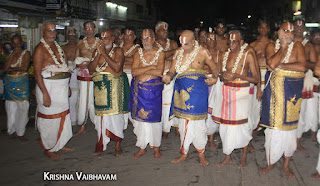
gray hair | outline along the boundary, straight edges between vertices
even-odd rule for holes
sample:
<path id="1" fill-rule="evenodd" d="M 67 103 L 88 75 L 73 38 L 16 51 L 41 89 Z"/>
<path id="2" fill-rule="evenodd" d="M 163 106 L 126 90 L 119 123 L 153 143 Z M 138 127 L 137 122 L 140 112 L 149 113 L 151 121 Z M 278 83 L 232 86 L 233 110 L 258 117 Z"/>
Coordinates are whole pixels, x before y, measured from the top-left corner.
<path id="1" fill-rule="evenodd" d="M 155 34 L 153 30 L 151 29 L 143 29 L 142 33 L 146 31 L 148 31 L 152 33 L 152 37 L 155 38 Z"/>
<path id="2" fill-rule="evenodd" d="M 244 40 L 243 34 L 241 30 L 234 29 L 229 31 L 229 35 L 233 32 L 235 32 L 239 34 L 241 38 L 241 40 Z"/>
<path id="3" fill-rule="evenodd" d="M 50 23 L 50 24 L 54 24 L 52 25 L 56 26 L 54 22 L 49 20 L 45 21 L 44 21 L 41 26 L 41 30 L 44 30 L 45 26 Z"/>
<path id="4" fill-rule="evenodd" d="M 169 25 L 167 25 L 169 24 L 163 21 L 159 21 L 156 25 L 155 28 L 156 32 L 158 30 L 160 26 L 165 25 L 167 26 L 167 29 Z"/>

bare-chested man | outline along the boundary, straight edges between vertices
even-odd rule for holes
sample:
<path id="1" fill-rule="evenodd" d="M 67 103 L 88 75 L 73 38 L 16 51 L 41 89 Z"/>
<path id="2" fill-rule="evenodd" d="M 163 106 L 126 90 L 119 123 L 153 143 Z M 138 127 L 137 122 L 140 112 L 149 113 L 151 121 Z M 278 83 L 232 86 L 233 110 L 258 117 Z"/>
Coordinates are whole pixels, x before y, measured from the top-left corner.
<path id="1" fill-rule="evenodd" d="M 96 26 L 92 21 L 84 22 L 84 32 L 86 36 L 78 42 L 77 47 L 75 63 L 78 68 L 78 75 L 80 95 L 79 96 L 79 102 L 77 118 L 77 123 L 82 126 L 79 131 L 74 135 L 78 135 L 85 132 L 85 125 L 89 116 L 92 122 L 94 122 L 94 116 L 95 118 L 94 109 L 94 97 L 92 77 L 89 72 L 88 67 L 89 63 L 94 60 L 93 55 L 99 41 L 99 38 L 94 37 L 96 30 Z"/>
<path id="2" fill-rule="evenodd" d="M 303 133 L 311 130 L 311 139 L 315 141 L 316 139 L 316 134 L 318 127 L 319 114 L 318 116 L 319 94 L 318 95 L 319 86 L 319 82 L 318 78 L 314 77 L 313 72 L 316 63 L 317 57 L 316 51 L 312 43 L 306 38 L 304 38 L 305 27 L 305 23 L 302 19 L 297 19 L 294 23 L 294 42 L 301 42 L 304 47 L 305 53 L 307 71 L 305 75 L 304 83 L 304 87 L 302 92 L 303 98 L 301 105 L 300 115 L 299 122 L 297 130 L 297 146 L 298 150 L 306 152 L 306 149 L 300 144 L 300 139 Z"/>
<path id="3" fill-rule="evenodd" d="M 283 171 L 290 177 L 295 177 L 295 174 L 290 170 L 289 163 L 297 147 L 296 139 L 300 108 L 302 99 L 302 93 L 304 74 L 306 67 L 305 55 L 303 45 L 299 42 L 294 42 L 294 33 L 293 35 L 294 28 L 293 24 L 289 22 L 284 22 L 281 26 L 278 32 L 280 44 L 280 48 L 272 56 L 268 58 L 270 53 L 275 52 L 267 48 L 267 63 L 272 71 L 269 82 L 264 90 L 264 93 L 262 98 L 261 125 L 267 128 L 265 131 L 265 141 L 266 156 L 268 165 L 264 168 L 260 169 L 260 172 L 264 174 L 271 170 L 275 164 L 282 156 L 284 153 L 285 159 L 283 165 Z"/>
<path id="4" fill-rule="evenodd" d="M 175 117 L 179 117 L 179 128 L 181 144 L 181 148 L 180 150 L 181 156 L 171 161 L 173 163 L 178 163 L 184 161 L 188 158 L 188 153 L 191 142 L 194 145 L 199 155 L 200 163 L 201 166 L 206 166 L 210 163 L 206 159 L 204 154 L 207 141 L 207 130 L 205 120 L 207 119 L 208 103 L 208 85 L 210 86 L 215 83 L 218 72 L 216 65 L 213 61 L 212 57 L 207 49 L 199 45 L 199 44 L 195 39 L 194 33 L 190 30 L 184 30 L 180 37 L 181 47 L 177 49 L 176 53 L 175 53 L 173 62 L 168 73 L 163 76 L 163 82 L 169 84 L 177 72 L 174 90 L 173 100 L 170 111 L 170 118 Z M 205 65 L 208 65 L 211 71 L 213 77 L 207 76 L 207 71 L 203 69 Z"/>
<path id="5" fill-rule="evenodd" d="M 250 127 L 252 131 L 252 136 L 256 133 L 258 125 L 260 121 L 260 112 L 262 92 L 264 88 L 265 82 L 265 75 L 267 71 L 266 57 L 265 54 L 267 44 L 271 42 L 271 41 L 268 37 L 270 30 L 268 23 L 265 21 L 261 20 L 259 21 L 258 32 L 259 34 L 256 40 L 249 45 L 254 49 L 258 63 L 257 66 L 260 70 L 260 80 L 257 85 L 251 84 L 251 88 L 249 100 L 251 105 L 248 121 Z M 251 152 L 255 151 L 255 148 L 251 145 L 253 144 L 249 143 L 249 151 Z"/>
<path id="6" fill-rule="evenodd" d="M 166 22 L 161 21 L 156 24 L 155 29 L 156 37 L 155 46 L 158 47 L 162 47 L 166 55 L 164 73 L 168 72 L 172 62 L 173 55 L 175 51 L 178 47 L 176 42 L 175 41 L 168 38 L 169 34 L 168 30 L 169 26 Z M 174 82 L 171 83 L 167 85 L 165 83 L 162 95 L 162 115 L 163 139 L 167 139 L 172 125 L 176 127 L 176 135 L 178 135 L 178 125 L 175 121 L 177 120 L 169 120 L 169 114 L 173 91 Z"/>
<path id="7" fill-rule="evenodd" d="M 207 34 L 208 34 L 206 30 L 201 30 L 199 34 L 199 41 L 198 41 L 201 46 L 206 47 Z"/>
<path id="8" fill-rule="evenodd" d="M 26 126 L 29 120 L 28 114 L 29 108 L 29 96 L 30 92 L 29 87 L 29 76 L 27 72 L 29 66 L 30 60 L 30 52 L 22 49 L 23 42 L 20 35 L 14 35 L 11 39 L 11 43 L 13 50 L 6 58 L 6 62 L 3 69 L 6 74 L 4 81 L 4 92 L 2 97 L 5 101 L 5 107 L 7 114 L 7 128 L 8 134 L 12 135 L 13 133 L 17 134 L 11 139 L 19 139 L 22 141 L 26 141 L 28 140 L 24 137 Z"/>
<path id="9" fill-rule="evenodd" d="M 217 50 L 221 51 L 219 52 L 223 52 L 227 51 L 229 47 L 228 46 L 228 38 L 227 34 L 225 34 L 227 29 L 224 22 L 223 21 L 219 21 L 214 28 L 216 35 L 216 40 L 217 44 L 216 46 Z"/>
<path id="10" fill-rule="evenodd" d="M 222 89 L 216 96 L 216 104 L 212 112 L 214 122 L 220 123 L 219 133 L 222 141 L 223 153 L 226 154 L 225 158 L 221 163 L 217 164 L 217 167 L 222 167 L 232 162 L 231 155 L 234 149 L 243 148 L 243 152 L 239 168 L 243 168 L 247 166 L 246 160 L 248 145 L 252 137 L 250 128 L 248 122 L 249 97 L 250 83 L 257 83 L 259 80 L 259 73 L 256 64 L 254 51 L 244 42 L 242 34 L 239 30 L 234 30 L 229 32 L 229 47 L 228 51 L 222 54 L 223 58 L 221 68 L 221 78 L 223 82 Z M 249 72 L 251 72 L 252 76 L 249 76 Z"/>
<path id="11" fill-rule="evenodd" d="M 214 99 L 215 91 L 215 87 L 220 86 L 219 82 L 217 82 L 217 84 L 211 86 L 211 88 L 208 100 L 208 118 L 206 122 L 207 127 L 208 129 L 207 133 L 209 136 L 209 143 L 210 149 L 214 149 L 218 148 L 214 141 L 214 133 L 218 131 L 219 125 L 213 121 L 211 116 L 212 114 L 212 108 L 214 107 L 215 103 L 213 97 Z M 215 37 L 217 36 L 213 33 L 208 33 L 207 35 L 206 46 L 212 57 L 215 64 L 216 64 L 218 71 L 220 71 L 221 61 L 221 54 L 223 53 L 216 49 L 216 42 Z M 209 73 L 209 69 L 210 70 L 208 66 L 205 66 L 205 70 L 206 68 Z"/>
<path id="12" fill-rule="evenodd" d="M 98 44 L 97 49 L 95 53 L 95 57 L 93 62 L 89 64 L 89 70 L 93 77 L 94 84 L 95 110 L 96 117 L 95 124 L 95 129 L 97 130 L 98 138 L 94 154 L 96 155 L 106 150 L 108 143 L 112 140 L 116 142 L 115 149 L 115 155 L 120 157 L 123 153 L 120 144 L 124 136 L 123 130 L 125 122 L 124 117 L 124 113 L 128 112 L 129 86 L 127 76 L 123 71 L 124 57 L 123 51 L 120 47 L 116 47 L 113 45 L 114 37 L 112 30 L 104 30 L 101 34 L 101 40 Z"/>
<path id="13" fill-rule="evenodd" d="M 133 154 L 133 158 L 137 159 L 138 158 L 146 153 L 146 148 L 149 143 L 150 148 L 154 148 L 154 158 L 157 159 L 162 157 L 160 150 L 162 131 L 161 114 L 162 116 L 162 97 L 163 85 L 161 77 L 164 69 L 165 54 L 162 49 L 163 48 L 154 47 L 155 37 L 153 30 L 149 29 L 144 29 L 141 36 L 142 40 L 143 48 L 139 48 L 138 52 L 134 53 L 134 59 L 132 67 L 132 73 L 133 77 L 132 82 L 129 107 L 132 117 L 134 120 L 134 132 L 137 137 L 137 141 L 136 146 L 140 148 L 140 149 L 137 153 Z"/>
<path id="14" fill-rule="evenodd" d="M 73 27 L 69 27 L 67 31 L 68 37 L 68 42 L 67 44 L 62 46 L 62 48 L 68 60 L 68 66 L 72 71 L 71 77 L 70 80 L 70 88 L 72 92 L 70 98 L 69 97 L 70 105 L 70 113 L 72 125 L 76 125 L 77 115 L 77 110 L 76 106 L 77 106 L 79 90 L 77 76 L 77 70 L 75 67 L 74 62 L 76 53 L 77 43 L 76 44 L 77 36 L 77 31 Z"/>
<path id="15" fill-rule="evenodd" d="M 72 136 L 72 132 L 71 121 L 69 111 L 69 102 L 68 98 L 70 93 L 69 86 L 69 81 L 71 74 L 66 62 L 67 60 L 65 55 L 62 49 L 55 40 L 57 32 L 56 33 L 55 25 L 51 22 L 44 22 L 41 31 L 42 38 L 36 48 L 33 56 L 33 60 L 35 72 L 35 78 L 37 82 L 36 91 L 37 106 L 38 110 L 37 117 L 38 117 L 37 122 L 38 129 L 41 137 L 41 143 L 45 151 L 46 156 L 51 159 L 57 159 L 61 157 L 60 155 L 56 153 L 59 149 L 68 151 L 74 150 L 65 146 Z"/>
<path id="16" fill-rule="evenodd" d="M 129 80 L 129 84 L 130 84 L 132 79 L 132 75 L 131 70 L 133 61 L 133 57 L 135 53 L 139 48 L 140 47 L 139 44 L 136 44 L 134 43 L 136 38 L 135 29 L 132 27 L 126 27 L 124 30 L 124 44 L 122 48 L 124 52 L 125 60 L 123 69 L 127 74 Z"/>
<path id="17" fill-rule="evenodd" d="M 312 43 L 314 46 L 317 53 L 317 61 L 314 72 L 316 76 L 320 77 L 320 29 L 318 28 L 317 28 L 313 30 L 311 36 Z M 320 178 L 320 149 L 319 152 L 318 160 L 316 168 L 317 172 L 312 174 L 311 176 L 313 179 L 317 179 Z M 317 136 L 317 140 L 320 145 L 320 129 L 318 129 Z"/>

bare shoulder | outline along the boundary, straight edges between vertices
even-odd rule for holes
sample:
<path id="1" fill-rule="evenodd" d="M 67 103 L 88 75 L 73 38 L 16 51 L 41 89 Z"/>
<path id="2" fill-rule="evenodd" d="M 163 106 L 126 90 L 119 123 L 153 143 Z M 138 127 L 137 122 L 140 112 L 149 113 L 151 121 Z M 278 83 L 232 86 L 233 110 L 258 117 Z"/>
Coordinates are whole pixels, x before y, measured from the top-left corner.
<path id="1" fill-rule="evenodd" d="M 120 53 L 124 53 L 122 48 L 120 47 L 116 47 L 114 48 L 115 52 L 119 54 Z"/>
<path id="2" fill-rule="evenodd" d="M 301 49 L 302 48 L 303 50 L 303 46 L 301 42 L 295 42 L 294 44 L 294 48 L 299 49 Z"/>
<path id="3" fill-rule="evenodd" d="M 176 41 L 170 39 L 170 45 L 175 46 L 177 48 L 178 45 L 177 45 Z"/>
<path id="4" fill-rule="evenodd" d="M 255 47 L 258 43 L 258 41 L 256 40 L 254 41 L 249 44 L 251 47 Z"/>

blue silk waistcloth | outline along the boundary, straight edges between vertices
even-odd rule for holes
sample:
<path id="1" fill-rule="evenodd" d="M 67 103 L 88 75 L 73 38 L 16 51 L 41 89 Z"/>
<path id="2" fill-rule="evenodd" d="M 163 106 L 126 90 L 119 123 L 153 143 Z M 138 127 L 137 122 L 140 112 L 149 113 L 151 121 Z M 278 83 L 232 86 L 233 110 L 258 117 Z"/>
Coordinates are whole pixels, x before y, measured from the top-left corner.
<path id="1" fill-rule="evenodd" d="M 4 90 L 2 98 L 6 100 L 14 101 L 19 102 L 24 101 L 28 101 L 30 92 L 29 89 L 29 76 L 26 72 L 26 74 L 20 75 L 15 75 L 7 74 L 4 78 Z"/>
<path id="2" fill-rule="evenodd" d="M 162 79 L 163 78 L 160 77 L 153 79 L 144 82 L 133 78 L 131 84 L 131 88 L 129 104 L 129 108 L 131 111 L 132 118 L 138 121 L 149 122 L 161 122 L 162 110 L 162 94 L 163 86 Z"/>
<path id="3" fill-rule="evenodd" d="M 265 88 L 263 94 L 262 99 L 262 103 L 261 120 L 260 125 L 264 127 L 275 129 L 284 130 L 293 130 L 297 128 L 298 124 L 300 110 L 301 106 L 302 96 L 303 83 L 304 79 L 304 73 L 300 72 L 277 69 L 270 74 L 268 70 L 266 77 L 267 81 L 269 78 L 269 82 Z"/>
<path id="4" fill-rule="evenodd" d="M 207 119 L 208 103 L 208 86 L 205 81 L 207 79 L 206 74 L 208 73 L 204 70 L 194 69 L 190 69 L 178 75 L 177 76 L 175 81 L 173 97 L 170 110 L 170 119 L 176 117 L 185 119 L 190 120 L 200 120 Z"/>

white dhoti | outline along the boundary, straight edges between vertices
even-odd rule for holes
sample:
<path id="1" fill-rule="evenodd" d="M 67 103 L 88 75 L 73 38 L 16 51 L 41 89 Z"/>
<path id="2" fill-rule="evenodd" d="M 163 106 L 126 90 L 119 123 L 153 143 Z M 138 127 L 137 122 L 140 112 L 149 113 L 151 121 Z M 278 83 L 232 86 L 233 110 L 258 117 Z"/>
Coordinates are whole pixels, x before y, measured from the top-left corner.
<path id="1" fill-rule="evenodd" d="M 172 125 L 173 124 L 173 120 L 169 120 L 170 108 L 172 100 L 173 91 L 174 87 L 174 81 L 171 81 L 170 84 L 165 84 L 162 93 L 162 118 L 163 128 L 163 132 L 169 133 Z"/>
<path id="2" fill-rule="evenodd" d="M 216 106 L 215 97 L 218 96 L 222 96 L 221 93 L 219 94 L 222 90 L 222 82 L 218 79 L 216 84 L 211 86 L 211 88 L 208 99 L 208 118 L 206 121 L 207 133 L 208 135 L 212 135 L 213 134 L 219 130 L 219 124 L 213 121 L 212 116 L 212 109 Z"/>
<path id="3" fill-rule="evenodd" d="M 301 105 L 300 115 L 297 130 L 297 138 L 301 138 L 303 133 L 309 131 L 310 129 L 314 132 L 316 132 L 318 128 L 319 112 L 318 114 L 319 104 L 319 93 L 313 92 L 313 98 L 305 99 L 302 100 Z"/>
<path id="4" fill-rule="evenodd" d="M 252 138 L 250 129 L 249 124 L 237 125 L 225 125 L 221 124 L 220 127 L 219 131 L 223 146 L 223 153 L 227 155 L 230 155 L 234 149 L 243 148 L 247 146 Z"/>
<path id="5" fill-rule="evenodd" d="M 297 147 L 296 138 L 297 129 L 291 130 L 286 130 L 270 129 L 268 127 L 265 131 L 265 142 L 266 156 L 268 165 L 272 165 L 276 163 L 282 156 L 283 155 L 286 157 L 292 157 Z"/>
<path id="6" fill-rule="evenodd" d="M 319 153 L 317 166 L 316 169 L 319 175 L 320 173 L 320 150 L 319 148 Z M 320 143 L 320 128 L 317 133 L 317 138 L 319 145 Z"/>
<path id="7" fill-rule="evenodd" d="M 93 81 L 84 81 L 80 80 L 79 83 L 79 89 L 80 91 L 78 108 L 77 121 L 78 125 L 82 125 L 86 123 L 88 117 L 90 117 L 91 121 L 94 122 L 95 115 L 94 110 L 94 94 L 93 89 L 94 85 Z"/>
<path id="8" fill-rule="evenodd" d="M 252 138 L 251 133 L 252 132 L 248 123 L 249 107 L 249 95 L 250 85 L 248 82 L 238 81 L 233 82 L 225 83 L 219 93 L 220 96 L 216 96 L 216 104 L 212 112 L 212 116 L 215 122 L 220 123 L 219 131 L 222 142 L 223 149 L 223 153 L 230 155 L 234 149 L 246 147 L 249 143 Z"/>
<path id="9" fill-rule="evenodd" d="M 204 120 L 189 120 L 178 118 L 180 119 L 176 119 L 179 121 L 179 128 L 181 145 L 180 152 L 182 154 L 188 154 L 189 148 L 191 144 L 192 143 L 197 151 L 202 154 L 205 150 L 205 147 L 207 143 L 207 132 L 206 121 Z"/>
<path id="10" fill-rule="evenodd" d="M 125 113 L 124 116 L 125 123 L 124 124 L 124 129 L 127 129 L 128 125 L 128 121 L 130 120 L 133 125 L 134 123 L 134 121 L 131 116 L 131 112 L 127 112 L 129 113 Z M 132 78 L 132 74 L 131 69 L 123 69 L 123 70 L 127 75 L 128 80 L 129 84 L 130 88 L 131 87 L 131 83 L 133 76 Z"/>
<path id="11" fill-rule="evenodd" d="M 12 135 L 15 131 L 18 136 L 24 136 L 26 126 L 29 120 L 28 114 L 29 108 L 29 101 L 27 101 L 19 102 L 6 100 L 5 103 L 5 107 L 7 114 L 7 128 L 8 134 Z"/>
<path id="12" fill-rule="evenodd" d="M 161 143 L 162 133 L 162 122 L 143 122 L 135 120 L 134 121 L 134 129 L 133 131 L 137 138 L 136 146 L 142 149 L 145 149 L 149 143 L 150 148 L 156 147 L 160 147 Z"/>
<path id="13" fill-rule="evenodd" d="M 97 132 L 98 138 L 96 146 L 96 152 L 101 152 L 106 150 L 107 146 L 107 145 L 110 141 L 110 139 L 116 141 L 121 141 L 124 137 L 124 132 L 123 134 L 125 120 L 124 119 L 124 114 L 115 114 L 117 115 L 100 116 L 96 116 L 95 123 L 95 128 Z"/>
<path id="14" fill-rule="evenodd" d="M 250 90 L 249 99 L 249 111 L 248 122 L 248 126 L 249 126 L 251 131 L 255 130 L 257 127 L 260 121 L 260 114 L 261 102 L 256 98 L 257 90 L 257 86 L 253 84 L 251 84 L 252 86 Z"/>
<path id="15" fill-rule="evenodd" d="M 38 85 L 36 88 L 36 96 L 38 107 L 38 117 L 37 124 L 41 137 L 41 141 L 43 146 L 45 150 L 52 152 L 56 152 L 63 148 L 73 135 L 72 132 L 71 121 L 69 111 L 68 97 L 69 85 L 69 77 L 64 79 L 43 79 L 44 83 L 49 94 L 51 99 L 51 106 L 46 108 L 43 104 L 43 95 L 41 90 Z"/>
<path id="16" fill-rule="evenodd" d="M 70 112 L 71 120 L 73 125 L 76 124 L 77 116 L 78 103 L 79 91 L 79 87 L 77 77 L 77 69 L 74 69 L 73 66 L 73 61 L 68 61 L 68 65 L 69 67 L 72 71 L 71 77 L 70 79 L 70 83 L 71 95 L 69 98 L 70 108 Z"/>

